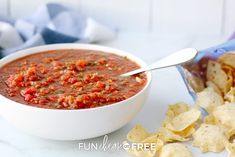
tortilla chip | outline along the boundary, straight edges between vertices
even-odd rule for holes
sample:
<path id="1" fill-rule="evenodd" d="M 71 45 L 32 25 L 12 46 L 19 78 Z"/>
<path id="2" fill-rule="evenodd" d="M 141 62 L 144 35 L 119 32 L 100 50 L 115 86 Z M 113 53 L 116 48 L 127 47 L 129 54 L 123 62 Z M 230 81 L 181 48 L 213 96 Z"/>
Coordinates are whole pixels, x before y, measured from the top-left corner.
<path id="1" fill-rule="evenodd" d="M 225 53 L 227 54 L 222 54 L 224 55 L 220 56 L 218 60 L 219 60 L 219 62 L 226 64 L 234 68 L 235 70 L 235 54 L 231 53 Z"/>
<path id="2" fill-rule="evenodd" d="M 226 149 L 228 153 L 228 157 L 235 157 L 235 143 L 229 143 L 226 145 Z"/>
<path id="3" fill-rule="evenodd" d="M 195 132 L 195 124 L 192 124 L 192 125 L 188 127 L 182 131 L 178 132 L 173 132 L 176 134 L 187 139 L 189 137 Z"/>
<path id="4" fill-rule="evenodd" d="M 211 113 L 214 109 L 215 108 L 218 106 L 222 105 L 224 102 L 224 101 L 221 95 L 220 95 L 213 90 L 213 88 L 209 87 L 205 88 L 202 92 L 197 93 L 197 98 L 195 104 L 203 108 L 209 113 Z"/>
<path id="5" fill-rule="evenodd" d="M 226 82 L 229 80 L 229 79 L 227 75 L 223 69 L 222 70 L 221 64 L 215 61 L 209 60 L 208 63 L 206 77 L 208 81 L 211 81 L 215 83 L 222 92 L 223 90 L 223 93 L 225 93 L 229 90 L 231 86 L 229 85 L 231 84 Z"/>
<path id="6" fill-rule="evenodd" d="M 222 69 L 226 72 L 228 78 L 227 81 L 227 87 L 228 91 L 227 92 L 231 89 L 234 83 L 235 73 L 234 69 L 227 65 L 222 65 Z"/>
<path id="7" fill-rule="evenodd" d="M 188 72 L 187 75 L 187 79 L 186 77 L 187 81 L 192 88 L 195 92 L 199 92 L 205 88 L 204 82 L 203 81 L 200 77 L 193 75 L 192 74 Z"/>
<path id="8" fill-rule="evenodd" d="M 127 152 L 134 156 L 139 157 L 156 157 L 158 153 L 157 150 L 158 149 L 150 150 L 146 150 L 138 149 L 140 150 L 136 149 L 128 149 L 125 151 L 129 151 Z M 125 142 L 124 140 L 123 145 L 127 145 L 125 144 L 129 145 L 129 144 L 126 140 Z"/>
<path id="9" fill-rule="evenodd" d="M 172 119 L 172 120 L 165 126 L 169 129 L 175 132 L 179 132 L 182 131 L 188 127 L 193 124 L 200 118 L 201 112 L 199 110 L 195 109 L 189 109 L 191 110 L 182 113 Z"/>
<path id="10" fill-rule="evenodd" d="M 228 140 L 228 141 L 233 142 L 235 142 L 234 139 L 235 141 L 235 129 L 229 129 L 221 127 L 222 128 L 224 133 Z"/>
<path id="11" fill-rule="evenodd" d="M 205 117 L 204 118 L 204 123 L 207 124 L 216 125 L 216 121 L 214 116 L 211 114 L 210 114 Z"/>
<path id="12" fill-rule="evenodd" d="M 142 141 L 138 143 L 142 143 L 147 144 L 145 145 L 150 147 L 147 149 L 146 149 L 142 147 L 139 148 L 141 149 L 135 148 L 137 149 L 132 149 L 128 150 L 128 152 L 137 157 L 154 157 L 158 155 L 158 151 L 163 147 L 164 143 L 158 136 L 153 134 L 154 135 L 150 135 Z M 155 144 L 155 145 L 154 149 L 151 148 L 151 144 Z M 125 145 L 125 142 L 124 143 Z"/>
<path id="13" fill-rule="evenodd" d="M 161 149 L 161 148 L 164 144 L 164 142 L 160 139 L 158 135 L 154 134 L 148 137 L 142 141 L 140 142 L 143 143 L 148 144 L 155 143 L 156 144 L 156 148 L 157 150 Z"/>
<path id="14" fill-rule="evenodd" d="M 207 81 L 206 84 L 207 88 L 208 87 L 214 88 L 212 89 L 217 93 L 222 96 L 222 93 L 216 84 L 211 81 Z"/>
<path id="15" fill-rule="evenodd" d="M 224 97 L 227 102 L 231 103 L 235 103 L 235 89 L 233 86 L 228 93 L 226 93 Z"/>
<path id="16" fill-rule="evenodd" d="M 156 133 L 156 136 L 157 134 L 159 138 L 166 143 L 168 142 L 183 141 L 187 141 L 190 139 L 186 138 L 185 138 L 177 134 L 176 134 L 173 132 L 167 129 L 168 128 L 161 127 L 161 129 L 160 127 Z"/>
<path id="17" fill-rule="evenodd" d="M 166 115 L 168 118 L 172 119 L 180 114 L 189 110 L 189 105 L 185 104 L 187 103 L 180 102 L 172 105 L 170 105 L 168 107 L 168 111 L 167 109 Z"/>
<path id="18" fill-rule="evenodd" d="M 215 116 L 216 123 L 226 128 L 231 129 L 235 129 L 235 104 L 233 103 L 229 104 L 226 104 L 218 107 L 214 109 L 213 114 L 214 118 Z"/>
<path id="19" fill-rule="evenodd" d="M 224 150 L 226 143 L 227 145 L 227 140 L 223 132 L 219 127 L 215 125 L 205 124 L 201 124 L 200 128 L 193 134 L 193 141 L 192 145 L 198 147 L 199 147 L 202 152 L 209 152 L 207 151 L 216 152 L 220 152 Z"/>
<path id="20" fill-rule="evenodd" d="M 234 68 L 233 68 L 230 66 L 222 63 L 222 69 L 228 74 L 233 76 L 233 74 Z"/>
<path id="21" fill-rule="evenodd" d="M 146 130 L 142 125 L 139 124 L 135 126 L 127 135 L 127 139 L 132 142 L 140 142 L 147 138 L 149 135 L 149 134 Z"/>
<path id="22" fill-rule="evenodd" d="M 159 157 L 192 157 L 192 155 L 188 148 L 186 148 L 188 147 L 184 145 L 179 143 L 169 143 L 171 144 L 167 144 L 161 149 Z"/>
<path id="23" fill-rule="evenodd" d="M 156 157 L 158 153 L 157 150 L 142 150 L 132 149 L 127 151 L 129 152 L 129 153 L 137 157 Z"/>

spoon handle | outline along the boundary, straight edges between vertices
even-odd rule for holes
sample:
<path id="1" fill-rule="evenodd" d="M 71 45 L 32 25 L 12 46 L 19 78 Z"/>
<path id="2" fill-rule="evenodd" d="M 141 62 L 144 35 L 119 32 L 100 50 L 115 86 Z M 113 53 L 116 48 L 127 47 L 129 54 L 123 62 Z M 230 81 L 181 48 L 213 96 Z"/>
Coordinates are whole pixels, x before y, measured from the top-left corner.
<path id="1" fill-rule="evenodd" d="M 177 65 L 190 61 L 195 58 L 197 54 L 197 50 L 194 48 L 187 48 L 176 52 L 168 56 L 163 58 L 156 62 L 148 66 L 132 71 L 125 73 L 121 75 L 120 76 L 124 77 L 140 73 L 146 71 L 168 67 Z"/>

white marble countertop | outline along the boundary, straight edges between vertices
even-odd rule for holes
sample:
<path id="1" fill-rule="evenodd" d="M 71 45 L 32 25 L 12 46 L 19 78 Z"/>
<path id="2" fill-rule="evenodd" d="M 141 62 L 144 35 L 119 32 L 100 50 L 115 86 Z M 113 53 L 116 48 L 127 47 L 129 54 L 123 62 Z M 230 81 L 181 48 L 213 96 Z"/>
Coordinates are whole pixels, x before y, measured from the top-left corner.
<path id="1" fill-rule="evenodd" d="M 78 144 L 79 142 L 90 143 L 90 142 L 97 143 L 103 143 L 103 137 L 81 141 L 55 141 L 43 139 L 29 135 L 16 128 L 4 119 L 0 117 L 0 156 L 5 157 L 54 157 L 52 156 L 61 157 L 106 157 L 110 156 L 117 157 L 129 157 L 130 155 L 124 151 L 110 150 L 91 151 L 79 150 Z M 184 101 L 191 104 L 193 103 L 191 98 L 188 93 L 183 82 L 175 68 L 169 68 L 156 71 L 153 72 L 153 78 L 151 90 L 148 100 L 139 114 L 128 125 L 117 131 L 108 135 L 108 142 L 113 143 L 122 142 L 128 132 L 135 124 L 140 123 L 144 125 L 149 131 L 155 131 L 160 125 L 160 123 L 163 119 L 168 104 L 180 101 Z M 144 59 L 148 64 L 159 58 L 181 48 L 193 46 L 199 49 L 205 48 L 212 45 L 215 45 L 222 42 L 226 38 L 218 37 L 192 37 L 185 35 L 171 35 L 165 36 L 161 35 L 145 34 L 123 33 L 118 35 L 117 39 L 112 41 L 103 43 L 103 44 L 128 51 Z M 195 156 L 212 157 L 213 156 L 219 157 L 226 156 L 225 152 L 218 154 L 208 153 L 202 155 L 198 148 L 192 148 L 193 154 Z"/>

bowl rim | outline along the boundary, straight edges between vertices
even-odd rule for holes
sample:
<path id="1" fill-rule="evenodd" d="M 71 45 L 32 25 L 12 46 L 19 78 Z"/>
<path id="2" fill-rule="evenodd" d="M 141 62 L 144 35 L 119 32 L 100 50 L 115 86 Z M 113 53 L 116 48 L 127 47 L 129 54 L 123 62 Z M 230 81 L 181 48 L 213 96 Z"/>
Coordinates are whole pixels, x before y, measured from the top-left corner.
<path id="1" fill-rule="evenodd" d="M 38 46 L 26 49 L 21 50 L 7 56 L 1 59 L 0 60 L 0 68 L 9 63 L 13 61 L 33 54 L 42 53 L 52 50 L 71 49 L 75 49 L 94 50 L 101 51 L 105 53 L 112 53 L 121 56 L 125 56 L 130 60 L 142 67 L 147 65 L 143 60 L 130 53 L 126 51 L 106 46 L 104 46 L 93 44 L 68 43 L 63 43 L 61 44 L 51 44 L 40 46 Z M 145 85 L 139 92 L 132 96 L 122 101 L 98 107 L 81 109 L 75 109 L 71 110 L 65 109 L 61 109 L 45 108 L 33 106 L 17 102 L 6 97 L 1 94 L 0 95 L 0 99 L 5 99 L 6 101 L 10 101 L 12 105 L 17 105 L 18 107 L 22 107 L 28 109 L 36 110 L 40 111 L 44 111 L 65 112 L 80 112 L 91 111 L 107 109 L 127 102 L 143 93 L 150 85 L 152 79 L 151 72 L 145 72 L 147 77 L 147 82 Z"/>

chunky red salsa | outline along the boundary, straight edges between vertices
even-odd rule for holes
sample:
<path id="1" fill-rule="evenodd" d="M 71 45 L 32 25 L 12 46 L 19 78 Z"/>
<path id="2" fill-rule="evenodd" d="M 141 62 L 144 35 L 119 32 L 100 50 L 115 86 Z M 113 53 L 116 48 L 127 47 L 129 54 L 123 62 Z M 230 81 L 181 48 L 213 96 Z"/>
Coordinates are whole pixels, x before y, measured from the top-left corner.
<path id="1" fill-rule="evenodd" d="M 77 109 L 92 108 L 110 104 L 124 100 L 138 93 L 146 84 L 146 75 L 142 73 L 134 76 L 124 77 L 119 77 L 120 74 L 139 68 L 139 66 L 125 57 L 120 56 L 110 53 L 106 53 L 98 51 L 71 49 L 67 50 L 58 50 L 43 52 L 27 56 L 11 62 L 0 68 L 0 94 L 17 102 L 33 106 L 45 108 L 64 109 Z"/>

